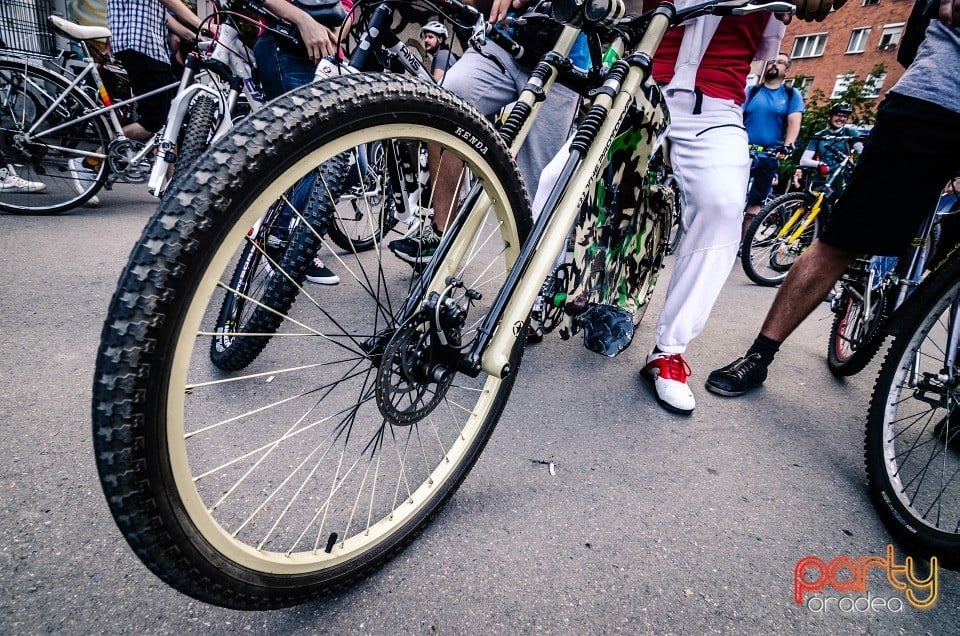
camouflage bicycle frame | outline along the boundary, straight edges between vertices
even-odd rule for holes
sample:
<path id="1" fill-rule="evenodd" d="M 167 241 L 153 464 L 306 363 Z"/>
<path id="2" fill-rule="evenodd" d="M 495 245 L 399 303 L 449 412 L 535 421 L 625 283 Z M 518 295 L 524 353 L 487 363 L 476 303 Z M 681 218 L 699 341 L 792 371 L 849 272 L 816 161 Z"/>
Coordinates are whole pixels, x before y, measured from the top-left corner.
<path id="1" fill-rule="evenodd" d="M 669 117 L 662 94 L 654 82 L 648 81 L 643 88 L 643 94 L 636 97 L 608 151 L 593 189 L 584 202 L 576 228 L 574 253 L 567 293 L 566 313 L 578 316 L 594 305 L 609 305 L 630 312 L 635 326 L 642 319 L 656 283 L 668 243 L 667 233 L 673 215 L 674 195 L 668 187 L 651 183 L 647 169 L 652 154 L 667 128 Z"/>

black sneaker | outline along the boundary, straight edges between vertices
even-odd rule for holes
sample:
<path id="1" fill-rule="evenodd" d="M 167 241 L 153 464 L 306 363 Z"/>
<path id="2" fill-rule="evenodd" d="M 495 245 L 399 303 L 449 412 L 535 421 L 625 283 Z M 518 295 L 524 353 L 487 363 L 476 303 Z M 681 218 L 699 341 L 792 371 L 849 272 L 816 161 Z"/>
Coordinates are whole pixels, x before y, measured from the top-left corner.
<path id="1" fill-rule="evenodd" d="M 397 239 L 389 243 L 388 247 L 398 258 L 414 265 L 422 265 L 434 255 L 441 239 L 433 229 L 431 224 L 428 223 L 421 227 L 421 232 L 407 238 Z"/>
<path id="2" fill-rule="evenodd" d="M 306 280 L 313 283 L 324 285 L 337 285 L 340 281 L 340 277 L 327 268 L 319 258 L 315 258 L 307 273 Z"/>
<path id="3" fill-rule="evenodd" d="M 730 397 L 739 396 L 763 384 L 767 376 L 767 366 L 762 363 L 759 354 L 755 353 L 739 358 L 730 364 L 711 372 L 705 384 L 705 388 L 713 393 Z"/>

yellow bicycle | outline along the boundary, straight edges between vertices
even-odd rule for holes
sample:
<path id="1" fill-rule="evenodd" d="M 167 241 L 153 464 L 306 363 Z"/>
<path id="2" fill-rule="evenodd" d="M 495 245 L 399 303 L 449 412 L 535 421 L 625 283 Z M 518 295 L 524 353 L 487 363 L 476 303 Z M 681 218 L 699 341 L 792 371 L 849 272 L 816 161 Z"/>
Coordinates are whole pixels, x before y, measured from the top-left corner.
<path id="1" fill-rule="evenodd" d="M 812 185 L 808 190 L 788 193 L 774 199 L 766 204 L 756 216 L 746 232 L 741 253 L 741 263 L 745 273 L 755 283 L 762 286 L 776 286 L 781 283 L 792 265 L 820 232 L 823 215 L 842 190 L 842 186 L 853 167 L 857 155 L 851 152 L 844 154 L 842 161 L 828 174 L 825 183 Z"/>

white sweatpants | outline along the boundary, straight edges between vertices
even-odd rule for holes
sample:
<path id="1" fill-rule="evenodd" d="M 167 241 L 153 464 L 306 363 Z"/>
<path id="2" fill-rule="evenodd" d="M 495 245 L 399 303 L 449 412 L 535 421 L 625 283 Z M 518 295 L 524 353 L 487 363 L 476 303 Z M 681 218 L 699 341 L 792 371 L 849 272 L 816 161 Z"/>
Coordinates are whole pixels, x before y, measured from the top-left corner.
<path id="1" fill-rule="evenodd" d="M 684 227 L 684 234 L 677 249 L 674 267 L 656 329 L 656 346 L 666 353 L 682 353 L 690 342 L 701 332 L 716 300 L 735 262 L 740 239 L 742 219 L 749 175 L 749 156 L 747 135 L 742 123 L 742 110 L 731 101 L 703 96 L 701 114 L 693 114 L 695 94 L 684 91 L 672 91 L 666 97 L 671 116 L 671 126 L 668 136 L 671 142 L 671 163 L 680 188 Z"/>
<path id="2" fill-rule="evenodd" d="M 694 114 L 695 94 L 685 91 L 673 91 L 666 97 L 671 116 L 671 126 L 667 136 L 671 142 L 671 163 L 680 188 L 683 213 L 684 233 L 676 253 L 676 260 L 656 329 L 656 346 L 666 353 L 683 353 L 690 341 L 702 331 L 711 310 L 735 262 L 740 236 L 750 165 L 747 136 L 742 123 L 742 110 L 731 101 L 703 96 L 701 114 Z M 533 205 L 533 216 L 537 218 L 569 154 L 569 140 L 543 171 Z"/>

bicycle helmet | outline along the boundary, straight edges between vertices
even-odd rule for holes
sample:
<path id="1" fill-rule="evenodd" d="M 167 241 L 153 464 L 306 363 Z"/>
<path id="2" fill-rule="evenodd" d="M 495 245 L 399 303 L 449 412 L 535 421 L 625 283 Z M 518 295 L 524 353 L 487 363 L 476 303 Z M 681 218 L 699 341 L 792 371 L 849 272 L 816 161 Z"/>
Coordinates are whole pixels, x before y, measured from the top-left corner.
<path id="1" fill-rule="evenodd" d="M 840 102 L 831 106 L 829 113 L 831 116 L 837 114 L 843 114 L 850 115 L 853 113 L 853 109 L 848 102 Z"/>
<path id="2" fill-rule="evenodd" d="M 432 33 L 445 39 L 449 37 L 449 33 L 444 25 L 437 21 L 430 21 L 423 25 L 421 31 L 421 35 L 424 33 Z"/>

